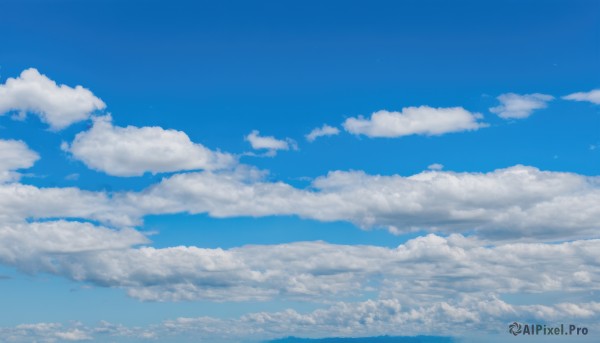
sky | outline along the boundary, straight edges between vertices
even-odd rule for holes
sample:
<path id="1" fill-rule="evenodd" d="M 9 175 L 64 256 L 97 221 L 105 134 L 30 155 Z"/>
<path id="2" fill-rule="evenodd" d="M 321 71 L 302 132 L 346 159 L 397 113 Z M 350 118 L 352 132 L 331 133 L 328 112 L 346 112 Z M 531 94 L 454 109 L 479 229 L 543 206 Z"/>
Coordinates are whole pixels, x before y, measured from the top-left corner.
<path id="1" fill-rule="evenodd" d="M 0 2 L 0 212 L 0 342 L 259 342 L 292 336 L 310 338 L 428 335 L 465 342 L 510 340 L 509 323 L 557 325 L 563 324 L 589 328 L 588 335 L 553 337 L 556 342 L 598 342 L 600 315 L 600 6 L 596 1 L 221 1 L 24 1 Z M 534 343 L 541 337 L 520 337 Z"/>

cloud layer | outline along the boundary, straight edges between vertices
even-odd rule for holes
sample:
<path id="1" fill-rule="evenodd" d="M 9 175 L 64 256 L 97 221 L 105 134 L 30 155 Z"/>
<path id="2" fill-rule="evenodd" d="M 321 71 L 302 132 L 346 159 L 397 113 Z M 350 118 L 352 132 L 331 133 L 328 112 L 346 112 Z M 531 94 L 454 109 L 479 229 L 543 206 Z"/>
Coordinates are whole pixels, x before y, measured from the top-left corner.
<path id="1" fill-rule="evenodd" d="M 458 173 L 442 171 L 428 171 L 408 177 L 369 175 L 362 172 L 331 172 L 326 176 L 317 178 L 309 189 L 300 189 L 281 182 L 267 182 L 257 177 L 258 173 L 245 170 L 228 173 L 215 173 L 205 172 L 174 175 L 139 193 L 130 192 L 117 195 L 114 199 L 133 221 L 147 214 L 188 213 L 207 213 L 215 217 L 293 215 L 323 221 L 349 221 L 365 229 L 384 227 L 395 233 L 405 233 L 417 231 L 440 232 L 472 232 L 483 238 L 503 241 L 526 240 L 558 240 L 597 236 L 600 210 L 595 204 L 600 202 L 600 185 L 597 177 L 588 177 L 571 173 L 545 172 L 532 167 L 516 166 L 487 173 Z"/>
<path id="2" fill-rule="evenodd" d="M 41 74 L 34 67 L 23 71 L 19 77 L 7 79 L 5 84 L 0 85 L 0 115 L 15 111 L 22 116 L 27 113 L 32 113 L 38 115 L 42 121 L 48 124 L 52 130 L 60 130 L 76 122 L 88 119 L 93 112 L 104 109 L 106 105 L 89 90 L 79 85 L 73 88 L 66 85 L 60 85 Z"/>
<path id="3" fill-rule="evenodd" d="M 472 113 L 460 107 L 446 108 L 434 108 L 427 106 L 422 106 L 418 107 L 406 107 L 400 112 L 392 112 L 383 110 L 373 113 L 370 118 L 348 118 L 343 124 L 344 129 L 352 134 L 361 135 L 365 135 L 371 137 L 398 137 L 410 135 L 438 135 L 453 132 L 479 130 L 477 129 L 487 126 L 477 120 L 482 118 L 480 114 L 476 113 Z"/>
<path id="4" fill-rule="evenodd" d="M 147 246 L 135 247 L 150 243 L 145 236 L 132 229 L 114 230 L 85 223 L 60 220 L 38 223 L 8 223 L 0 226 L 0 263 L 30 272 L 44 272 L 105 287 L 124 288 L 131 297 L 143 300 L 160 301 L 204 300 L 229 301 L 284 299 L 325 302 L 351 296 L 358 297 L 375 293 L 378 297 L 399 299 L 409 307 L 464 295 L 556 292 L 586 292 L 600 290 L 600 240 L 583 240 L 558 244 L 512 243 L 489 246 L 489 242 L 459 235 L 444 237 L 431 234 L 413 239 L 395 248 L 327 244 L 323 242 L 301 242 L 285 244 L 241 247 L 226 250 L 179 246 L 159 249 Z"/>
<path id="5" fill-rule="evenodd" d="M 471 332 L 504 332 L 506 323 L 514 320 L 544 322 L 566 321 L 596 325 L 600 316 L 600 304 L 596 302 L 570 302 L 560 300 L 566 294 L 585 294 L 598 291 L 600 286 L 600 240 L 585 240 L 558 244 L 520 243 L 492 247 L 475 239 L 458 235 L 447 237 L 430 235 L 413 239 L 395 248 L 337 245 L 320 242 L 305 242 L 264 246 L 248 246 L 226 250 L 189 247 L 124 249 L 120 244 L 94 249 L 72 250 L 73 244 L 64 239 L 58 246 L 55 240 L 42 244 L 43 249 L 26 250 L 40 260 L 51 259 L 51 263 L 44 264 L 46 271 L 98 285 L 127 288 L 131 296 L 146 300 L 180 300 L 203 299 L 231 301 L 273 298 L 308 299 L 330 305 L 305 313 L 290 309 L 277 312 L 250 313 L 236 319 L 222 319 L 210 317 L 178 318 L 144 328 L 132 328 L 106 323 L 93 327 L 77 325 L 67 328 L 59 324 L 43 323 L 0 329 L 4 337 L 12 335 L 23 340 L 42 332 L 49 337 L 56 337 L 53 332 L 80 332 L 76 337 L 107 337 L 172 338 L 180 335 L 213 341 L 217 339 L 270 338 L 290 335 L 309 336 L 330 336 L 398 334 L 406 335 L 429 333 L 458 335 Z M 547 293 L 557 300 L 550 303 L 519 305 L 502 300 L 503 294 L 511 293 L 525 296 Z M 356 302 L 335 300 L 351 295 L 360 296 L 367 291 L 374 299 Z M 105 237 L 97 236 L 94 241 L 101 242 Z M 58 248 L 62 243 L 67 248 L 61 252 Z"/>
<path id="6" fill-rule="evenodd" d="M 414 308 L 408 307 L 396 299 L 380 299 L 357 302 L 340 302 L 305 313 L 289 309 L 276 312 L 254 312 L 237 318 L 227 319 L 206 316 L 202 317 L 182 317 L 166 320 L 160 323 L 143 326 L 129 326 L 102 321 L 95 325 L 87 325 L 77 322 L 66 325 L 59 323 L 36 323 L 0 328 L 0 334 L 11 342 L 41 342 L 52 343 L 58 340 L 82 341 L 94 338 L 99 341 L 117 340 L 125 338 L 144 341 L 193 342 L 258 342 L 270 339 L 290 336 L 317 337 L 378 336 L 382 335 L 405 336 L 421 334 L 448 335 L 468 337 L 476 333 L 487 332 L 486 341 L 496 338 L 493 342 L 507 341 L 507 323 L 517 320 L 554 323 L 561 322 L 569 323 L 574 321 L 589 328 L 591 334 L 587 336 L 577 336 L 576 341 L 585 343 L 594 342 L 594 334 L 600 327 L 597 322 L 600 311 L 600 302 L 583 303 L 565 302 L 552 305 L 512 305 L 493 296 L 472 297 L 464 296 Z"/>
<path id="7" fill-rule="evenodd" d="M 305 336 L 440 333 L 456 333 L 458 329 L 495 331 L 507 321 L 522 319 L 556 320 L 573 319 L 595 323 L 600 319 L 600 305 L 594 301 L 572 302 L 560 300 L 571 295 L 600 291 L 600 178 L 572 173 L 551 172 L 520 165 L 484 173 L 442 171 L 443 165 L 430 165 L 430 170 L 410 176 L 372 175 L 359 171 L 333 171 L 316 179 L 306 188 L 268 179 L 266 172 L 239 163 L 235 157 L 192 142 L 185 132 L 154 127 L 114 126 L 110 116 L 93 117 L 93 126 L 61 147 L 90 168 L 115 176 L 139 176 L 145 173 L 190 172 L 171 175 L 141 191 L 93 192 L 75 188 L 40 187 L 19 183 L 19 170 L 30 168 L 40 156 L 20 140 L 0 140 L 0 264 L 30 273 L 48 273 L 92 286 L 119 288 L 135 299 L 146 301 L 306 301 L 321 307 L 305 314 L 292 309 L 274 312 L 249 313 L 238 318 L 178 318 L 141 328 L 102 323 L 96 326 L 53 323 L 26 324 L 0 329 L 0 336 L 13 341 L 79 341 L 110 337 L 162 338 L 191 337 L 213 341 L 224 338 L 236 341 L 247 336 L 270 338 L 293 334 Z M 320 241 L 214 249 L 191 246 L 152 247 L 147 235 L 138 230 L 146 216 L 178 213 L 205 214 L 220 218 L 238 217 L 293 216 L 327 222 L 348 221 L 364 229 L 385 228 L 395 234 L 422 233 L 398 246 L 338 245 Z M 36 114 L 54 130 L 60 130 L 105 108 L 105 104 L 85 88 L 60 85 L 31 68 L 0 86 L 0 113 Z M 485 128 L 481 115 L 460 107 L 442 108 L 406 107 L 401 112 L 377 111 L 368 118 L 348 118 L 342 125 L 351 134 L 375 137 L 427 136 Z M 525 118 L 554 98 L 546 94 L 507 94 L 498 97 L 502 105 L 489 109 L 503 118 Z M 273 156 L 279 150 L 297 149 L 294 140 L 263 136 L 256 129 L 245 137 L 252 147 Z M 560 298 L 545 304 L 521 305 L 502 300 L 505 295 L 525 296 L 548 293 Z M 340 133 L 337 128 L 324 125 L 305 136 L 308 141 Z M 570 94 L 564 99 L 598 102 L 596 91 Z M 348 298 L 371 300 L 347 302 Z"/>
<path id="8" fill-rule="evenodd" d="M 255 169 L 239 166 L 235 171 L 195 172 L 173 175 L 140 192 L 116 192 L 111 194 L 85 191 L 75 188 L 43 188 L 17 183 L 0 184 L 0 219 L 13 222 L 28 219 L 66 218 L 92 220 L 119 227 L 140 225 L 144 216 L 180 213 L 205 213 L 218 218 L 247 216 L 258 217 L 280 215 L 291 215 L 322 221 L 349 221 L 364 229 L 385 228 L 397 234 L 419 231 L 447 233 L 471 233 L 491 241 L 549 241 L 597 237 L 600 209 L 596 204 L 600 202 L 600 183 L 598 178 L 569 173 L 541 171 L 533 167 L 517 166 L 485 173 L 458 173 L 447 171 L 427 171 L 407 177 L 396 175 L 387 176 L 371 175 L 361 172 L 332 172 L 315 180 L 309 188 L 296 188 L 286 183 L 265 181 L 263 173 Z"/>

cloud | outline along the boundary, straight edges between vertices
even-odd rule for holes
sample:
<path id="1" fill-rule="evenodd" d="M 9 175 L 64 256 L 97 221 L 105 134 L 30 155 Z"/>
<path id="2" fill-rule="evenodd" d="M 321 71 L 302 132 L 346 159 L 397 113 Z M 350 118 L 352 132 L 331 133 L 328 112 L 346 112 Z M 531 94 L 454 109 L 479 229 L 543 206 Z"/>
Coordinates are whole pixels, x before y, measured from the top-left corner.
<path id="1" fill-rule="evenodd" d="M 579 92 L 573 93 L 563 97 L 562 98 L 567 100 L 580 101 L 585 101 L 590 102 L 594 104 L 600 104 L 600 89 L 596 89 L 588 92 Z"/>
<path id="2" fill-rule="evenodd" d="M 554 97 L 549 95 L 537 93 L 521 95 L 513 93 L 506 93 L 497 97 L 501 104 L 499 106 L 490 108 L 490 112 L 497 114 L 500 117 L 504 119 L 521 119 L 529 117 L 533 112 L 534 110 L 546 108 L 548 102 L 554 99 Z"/>
<path id="3" fill-rule="evenodd" d="M 289 138 L 287 138 L 284 140 L 277 139 L 272 136 L 260 136 L 260 132 L 258 130 L 254 130 L 244 138 L 249 142 L 254 150 L 267 150 L 267 156 L 274 156 L 278 150 L 288 150 L 291 148 L 297 150 L 296 142 Z"/>
<path id="4" fill-rule="evenodd" d="M 80 160 L 91 169 L 98 170 L 114 176 L 139 176 L 147 172 L 155 173 L 202 169 L 211 170 L 232 167 L 237 161 L 232 155 L 212 151 L 200 144 L 193 143 L 183 131 L 168 130 L 158 127 L 117 127 L 112 125 L 110 116 L 94 117 L 94 126 L 88 131 L 82 132 L 77 135 L 71 145 L 64 144 L 63 149 L 71 153 L 76 159 Z"/>
<path id="5" fill-rule="evenodd" d="M 73 88 L 66 85 L 60 85 L 41 74 L 34 67 L 23 71 L 18 78 L 8 78 L 4 85 L 0 85 L 0 115 L 14 111 L 19 112 L 21 117 L 26 113 L 33 113 L 39 116 L 42 121 L 48 124 L 52 130 L 60 130 L 76 122 L 88 119 L 93 112 L 104 109 L 106 105 L 89 90 L 79 85 Z"/>
<path id="6" fill-rule="evenodd" d="M 102 321 L 94 326 L 86 326 L 81 323 L 71 324 L 67 327 L 60 323 L 47 323 L 27 324 L 0 328 L 0 334 L 11 342 L 53 342 L 58 332 L 78 332 L 81 337 L 88 336 L 100 341 L 111 339 L 129 339 L 133 341 L 155 339 L 160 341 L 195 342 L 201 341 L 226 342 L 255 341 L 293 336 L 317 338 L 335 337 L 412 336 L 421 334 L 452 336 L 460 339 L 478 333 L 489 340 L 490 335 L 501 333 L 499 342 L 506 341 L 508 323 L 516 320 L 525 323 L 570 323 L 576 320 L 577 324 L 588 328 L 590 332 L 595 332 L 600 328 L 597 323 L 600 310 L 600 303 L 594 302 L 584 303 L 564 302 L 552 306 L 542 305 L 512 305 L 492 295 L 478 297 L 464 296 L 425 304 L 419 307 L 408 307 L 396 298 L 373 299 L 357 302 L 339 302 L 307 312 L 301 312 L 291 309 L 278 311 L 249 313 L 237 318 L 199 317 L 182 317 L 166 320 L 160 323 L 129 327 Z M 595 338 L 591 337 L 579 336 L 577 341 L 590 342 Z M 586 313 L 585 317 L 574 315 L 572 309 L 577 313 Z M 438 342 L 430 337 L 427 341 Z M 449 342 L 447 338 L 439 342 Z"/>
<path id="7" fill-rule="evenodd" d="M 305 314 L 294 311 L 252 313 L 235 320 L 225 320 L 209 317 L 176 319 L 151 328 L 135 329 L 103 325 L 97 328 L 65 328 L 58 324 L 42 324 L 3 330 L 3 337 L 31 337 L 37 335 L 62 339 L 86 339 L 100 335 L 137 335 L 154 338 L 192 331 L 203 337 L 232 337 L 233 342 L 243 335 L 274 337 L 288 334 L 357 335 L 386 332 L 410 332 L 420 323 L 416 332 L 455 332 L 455 326 L 495 330 L 500 323 L 521 318 L 550 320 L 569 319 L 596 321 L 600 307 L 594 303 L 560 303 L 559 296 L 600 290 L 600 269 L 593 261 L 600 261 L 600 240 L 581 240 L 556 244 L 530 243 L 509 243 L 492 246 L 489 241 L 461 235 L 440 236 L 433 234 L 412 239 L 394 248 L 364 245 L 360 246 L 330 244 L 325 242 L 301 242 L 271 245 L 250 245 L 228 249 L 209 249 L 191 246 L 160 248 L 144 246 L 150 242 L 143 234 L 131 229 L 116 230 L 87 223 L 59 220 L 39 222 L 19 221 L 15 208 L 0 207 L 14 217 L 0 216 L 0 262 L 29 272 L 49 273 L 96 286 L 122 288 L 133 298 L 148 301 L 189 301 L 193 300 L 232 301 L 283 299 L 329 303 L 350 297 L 374 296 L 378 299 L 357 303 L 341 303 Z M 490 186 L 502 200 L 511 193 L 507 186 L 516 182 L 515 188 L 531 187 L 523 197 L 534 198 L 549 190 L 586 192 L 586 180 L 573 174 L 543 172 L 522 167 L 486 174 L 427 172 L 411 177 L 416 179 L 451 178 L 443 192 L 453 192 L 452 188 L 460 189 L 463 197 L 474 191 L 458 179 L 468 178 L 482 194 Z M 121 194 L 113 198 L 72 189 L 37 189 L 32 186 L 9 184 L 19 194 L 36 191 L 23 199 L 34 199 L 29 211 L 45 211 L 50 217 L 59 210 L 62 217 L 69 212 L 80 215 L 95 202 L 114 201 L 119 205 L 109 209 L 115 216 L 129 194 Z M 316 182 L 322 190 L 341 190 L 348 184 L 361 183 L 362 191 L 373 188 L 381 190 L 392 185 L 385 177 L 361 175 L 366 179 L 352 179 L 353 175 L 342 174 L 327 177 Z M 499 299 L 500 295 L 507 294 L 553 294 L 557 304 L 545 305 L 511 305 Z M 47 199 L 60 199 L 67 195 L 53 192 L 70 192 L 79 208 L 63 209 L 69 203 L 55 204 L 54 209 L 37 207 Z M 504 183 L 480 187 L 490 177 L 506 179 Z M 263 199 L 265 189 L 255 185 L 253 199 Z M 288 186 L 279 183 L 275 192 L 285 199 Z M 584 215 L 592 209 L 577 205 L 578 215 Z M 485 199 L 462 199 L 475 206 Z M 218 184 L 213 190 L 220 197 L 223 191 Z M 410 188 L 418 193 L 417 185 Z"/>
<path id="8" fill-rule="evenodd" d="M 0 184 L 0 224 L 9 223 L 19 223 L 25 220 L 67 218 L 99 221 L 119 227 L 127 227 L 141 224 L 140 220 L 127 213 L 134 210 L 122 208 L 117 210 L 118 206 L 125 206 L 125 204 L 116 204 L 108 193 L 87 191 L 72 187 L 59 188 L 55 187 L 42 188 L 18 183 L 10 183 L 8 184 Z"/>
<path id="9" fill-rule="evenodd" d="M 0 332 L 6 341 L 11 342 L 41 342 L 52 343 L 60 341 L 81 341 L 92 340 L 93 330 L 84 326 L 80 323 L 73 323 L 70 328 L 65 329 L 62 323 L 45 323 L 26 324 L 21 324 L 11 328 L 0 328 Z"/>
<path id="10" fill-rule="evenodd" d="M 148 243 L 147 238 L 133 229 L 113 230 L 86 223 L 55 221 L 0 226 L 0 262 L 30 272 L 50 273 L 74 280 L 105 287 L 124 288 L 131 297 L 147 301 L 189 301 L 193 300 L 234 301 L 282 299 L 327 302 L 352 296 L 357 297 L 375 293 L 378 297 L 399 299 L 407 306 L 416 307 L 422 304 L 454 298 L 466 294 L 478 295 L 487 294 L 563 292 L 587 292 L 600 290 L 600 268 L 591 262 L 600 259 L 600 240 L 582 240 L 558 244 L 512 243 L 490 246 L 489 242 L 459 235 L 443 237 L 432 234 L 412 239 L 394 248 L 371 246 L 336 245 L 323 242 L 302 242 L 272 245 L 251 245 L 228 249 L 209 249 L 190 246 L 159 248 L 133 246 Z"/>
<path id="11" fill-rule="evenodd" d="M 373 113 L 369 119 L 364 118 L 360 116 L 357 118 L 348 118 L 343 124 L 344 129 L 352 134 L 361 135 L 365 135 L 371 137 L 398 137 L 410 135 L 441 135 L 446 133 L 477 130 L 487 125 L 477 121 L 483 117 L 477 113 L 472 113 L 460 107 L 446 108 L 434 108 L 427 106 L 421 106 L 419 107 L 409 107 L 403 108 L 401 112 L 392 112 L 384 110 Z"/>
<path id="12" fill-rule="evenodd" d="M 58 220 L 56 221 L 36 222 L 12 224 L 4 224 L 0 229 L 0 240 L 6 245 L 4 251 L 0 253 L 4 259 L 11 260 L 17 259 L 21 250 L 27 247 L 33 253 L 74 253 L 87 252 L 95 250 L 109 250 L 129 248 L 133 245 L 149 243 L 148 239 L 138 231 L 133 229 L 114 230 L 84 222 Z M 9 247 L 7 242 L 11 243 Z"/>
<path id="13" fill-rule="evenodd" d="M 60 260 L 69 257 L 75 257 L 97 251 L 128 249 L 135 245 L 150 243 L 148 239 L 141 233 L 133 229 L 127 229 L 115 230 L 86 223 L 58 220 L 58 221 L 23 223 L 8 223 L 0 225 L 0 245 L 3 249 L 0 253 L 0 262 L 5 265 L 11 265 L 29 273 L 34 272 L 46 272 L 60 274 Z M 75 280 L 79 279 L 77 270 L 69 276 Z M 86 267 L 93 268 L 93 264 Z"/>
<path id="14" fill-rule="evenodd" d="M 9 341 L 46 342 L 123 339 L 184 339 L 209 341 L 280 337 L 289 335 L 324 336 L 474 332 L 494 332 L 512 320 L 573 321 L 596 324 L 600 318 L 600 304 L 592 301 L 580 303 L 560 299 L 600 291 L 600 242 L 597 238 L 600 219 L 600 178 L 570 173 L 550 172 L 520 165 L 484 173 L 442 171 L 442 165 L 432 164 L 430 170 L 410 176 L 369 174 L 359 171 L 334 171 L 316 179 L 306 189 L 266 179 L 264 171 L 238 164 L 234 157 L 192 142 L 184 132 L 154 127 L 116 127 L 108 116 L 94 118 L 93 126 L 62 147 L 89 167 L 118 177 L 152 173 L 203 170 L 173 175 L 141 191 L 92 192 L 74 188 L 39 187 L 18 183 L 18 170 L 31 167 L 40 156 L 21 141 L 0 139 L 0 264 L 30 273 L 52 274 L 91 286 L 119 288 L 133 298 L 145 301 L 308 301 L 319 308 L 305 313 L 290 309 L 273 312 L 258 312 L 228 319 L 211 317 L 177 318 L 144 327 L 131 327 L 103 322 L 93 327 L 78 323 L 35 323 L 0 329 L 0 336 Z M 321 221 L 347 221 L 365 229 L 385 227 L 392 233 L 434 232 L 410 239 L 396 247 L 340 245 L 319 241 L 213 249 L 191 246 L 152 247 L 147 236 L 134 228 L 145 216 L 173 213 L 206 213 L 215 217 L 291 215 Z M 31 69 L 0 86 L 0 105 L 11 111 L 36 113 L 55 130 L 89 117 L 91 112 L 105 106 L 86 89 L 60 86 Z M 432 135 L 483 128 L 480 115 L 460 108 L 422 108 L 406 108 L 399 112 L 378 111 L 369 118 L 349 118 L 343 125 L 347 131 L 374 137 L 395 137 L 413 134 Z M 296 147 L 292 139 L 281 140 L 252 131 L 246 138 L 254 148 L 272 153 Z M 538 294 L 548 296 L 545 304 L 513 305 L 502 298 L 508 294 L 520 297 Z M 324 124 L 307 135 L 308 141 L 340 131 Z M 517 109 L 529 116 L 533 107 L 504 105 L 504 112 Z M 350 297 L 368 300 L 348 303 Z M 69 107 L 73 112 L 62 112 L 61 106 Z M 94 104 L 89 111 L 81 103 Z"/>
<path id="15" fill-rule="evenodd" d="M 0 140 L 0 183 L 5 182 L 17 181 L 20 177 L 19 173 L 15 172 L 15 170 L 30 168 L 39 159 L 39 155 L 35 152 L 29 149 L 27 145 L 23 141 L 15 140 Z"/>
<path id="16" fill-rule="evenodd" d="M 338 135 L 340 131 L 339 130 L 338 128 L 330 126 L 326 124 L 325 123 L 322 127 L 313 129 L 310 133 L 305 136 L 307 141 L 312 142 L 316 140 L 317 138 L 327 136 Z"/>
<path id="17" fill-rule="evenodd" d="M 91 220 L 118 227 L 140 225 L 145 216 L 177 213 L 206 214 L 219 218 L 247 216 L 256 217 L 291 215 L 325 222 L 336 221 L 348 221 L 364 229 L 385 228 L 396 234 L 422 231 L 444 233 L 469 233 L 492 241 L 550 241 L 596 237 L 600 218 L 600 208 L 594 205 L 600 202 L 600 182 L 598 178 L 569 173 L 542 171 L 532 167 L 516 166 L 485 173 L 473 173 L 430 170 L 410 176 L 391 175 L 387 176 L 371 175 L 357 171 L 350 172 L 338 171 L 316 178 L 308 188 L 297 188 L 285 183 L 267 181 L 261 171 L 241 165 L 234 170 L 193 172 L 173 175 L 139 192 L 91 192 L 74 188 L 42 188 L 16 183 L 0 184 L 0 220 L 13 222 L 28 219 L 50 219 L 63 218 Z"/>
<path id="18" fill-rule="evenodd" d="M 293 215 L 323 221 L 348 221 L 366 229 L 384 227 L 395 233 L 422 231 L 447 233 L 468 232 L 493 240 L 554 240 L 596 237 L 600 215 L 600 208 L 594 205 L 600 201 L 600 190 L 598 178 L 569 173 L 541 171 L 533 167 L 516 166 L 485 173 L 458 173 L 447 171 L 428 171 L 406 177 L 398 175 L 384 176 L 355 172 L 337 171 L 316 179 L 308 189 L 301 189 L 282 182 L 267 182 L 248 171 L 220 173 L 203 172 L 174 175 L 141 192 L 130 192 L 117 195 L 112 199 L 121 205 L 117 207 L 128 211 L 126 215 L 135 218 L 150 214 L 181 213 L 205 213 L 218 217 Z"/>
<path id="19" fill-rule="evenodd" d="M 61 332 L 56 332 L 55 334 L 57 338 L 67 341 L 77 341 L 92 340 L 92 337 L 87 333 L 79 329 L 73 329 L 73 330 Z"/>
<path id="20" fill-rule="evenodd" d="M 433 163 L 426 168 L 430 170 L 439 171 L 441 170 L 445 167 L 441 164 L 437 163 Z"/>

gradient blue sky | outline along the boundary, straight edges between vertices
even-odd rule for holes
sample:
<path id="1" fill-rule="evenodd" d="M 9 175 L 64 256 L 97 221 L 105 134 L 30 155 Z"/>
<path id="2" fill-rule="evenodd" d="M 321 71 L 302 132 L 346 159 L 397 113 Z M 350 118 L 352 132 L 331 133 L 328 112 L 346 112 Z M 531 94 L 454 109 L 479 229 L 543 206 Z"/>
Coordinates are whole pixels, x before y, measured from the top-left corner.
<path id="1" fill-rule="evenodd" d="M 355 171 L 370 175 L 407 177 L 427 171 L 434 163 L 444 167 L 435 173 L 483 178 L 520 164 L 537 168 L 530 177 L 544 182 L 536 196 L 549 201 L 567 195 L 566 205 L 581 211 L 580 222 L 592 223 L 597 217 L 600 165 L 600 102 L 562 99 L 566 95 L 600 88 L 600 4 L 596 1 L 246 1 L 5 1 L 0 4 L 0 85 L 31 67 L 60 85 L 85 87 L 106 104 L 106 108 L 88 115 L 101 116 L 110 113 L 114 127 L 159 127 L 184 132 L 195 144 L 237 156 L 239 164 L 269 173 L 261 179 L 267 184 L 284 183 L 303 191 L 318 192 L 314 180 L 334 171 Z M 274 297 L 238 301 L 202 299 L 147 301 L 127 294 L 128 287 L 95 278 L 85 279 L 44 266 L 0 256 L 0 306 L 5 310 L 0 319 L 5 334 L 18 335 L 21 323 L 61 323 L 57 330 L 24 332 L 25 342 L 33 335 L 49 335 L 58 340 L 93 338 L 106 341 L 95 329 L 102 320 L 138 330 L 130 337 L 112 332 L 114 341 L 143 341 L 141 331 L 152 331 L 159 341 L 200 338 L 203 333 L 184 331 L 166 334 L 165 321 L 208 316 L 230 321 L 251 313 L 277 313 L 289 309 L 308 315 L 342 302 L 352 304 L 411 296 L 389 284 L 369 285 L 388 276 L 379 270 L 358 283 L 356 292 L 301 297 L 283 292 Z M 281 215 L 256 213 L 215 216 L 205 210 L 193 215 L 184 211 L 144 212 L 136 230 L 150 234 L 147 245 L 158 249 L 180 246 L 230 249 L 250 244 L 286 247 L 288 243 L 321 241 L 334 247 L 362 245 L 392 249 L 434 233 L 444 240 L 454 233 L 477 241 L 459 247 L 519 249 L 524 244 L 558 245 L 573 241 L 595 245 L 599 227 L 595 224 L 572 223 L 559 212 L 551 221 L 559 227 L 564 220 L 565 229 L 544 229 L 546 216 L 531 226 L 510 227 L 510 210 L 486 221 L 467 222 L 426 213 L 412 224 L 403 221 L 414 214 L 396 213 L 393 206 L 371 214 L 375 224 L 365 226 L 343 213 L 330 220 L 301 212 Z M 91 119 L 78 121 L 61 130 L 52 130 L 32 112 L 23 120 L 10 119 L 20 108 L 13 108 L 0 118 L 0 140 L 21 140 L 41 157 L 32 167 L 19 169 L 20 179 L 10 181 L 43 189 L 73 187 L 101 194 L 140 193 L 165 179 L 196 171 L 146 172 L 143 176 L 121 177 L 90 167 L 62 145 L 95 127 Z M 504 331 L 508 320 L 591 323 L 600 318 L 598 301 L 599 258 L 568 256 L 566 262 L 588 261 L 581 284 L 536 289 L 533 285 L 504 292 L 472 281 L 480 288 L 470 302 L 499 299 L 516 308 L 512 315 L 481 314 L 478 321 L 418 328 L 408 334 L 465 335 L 465 328 L 478 328 L 493 335 Z M 413 106 L 440 108 L 461 107 L 488 125 L 475 130 L 385 138 L 349 133 L 343 122 L 381 110 L 398 111 Z M 498 97 L 509 92 L 521 96 L 537 93 L 552 96 L 541 108 L 529 110 L 527 118 L 503 119 L 490 109 L 501 105 Z M 278 151 L 274 156 L 255 156 L 247 137 L 253 131 L 297 144 L 297 150 Z M 517 306 L 553 306 L 571 302 L 592 312 L 586 316 L 535 316 L 542 312 Z M 20 218 L 28 223 L 64 219 L 108 226 L 112 231 L 123 228 L 94 217 L 51 215 Z M 418 292 L 440 298 L 425 306 L 472 306 L 451 302 L 462 290 L 449 294 L 430 284 Z M 339 335 L 399 334 L 386 324 L 332 333 Z M 251 340 L 307 333 L 285 321 L 290 333 L 269 329 L 242 338 Z M 341 133 L 307 142 L 305 135 L 326 123 L 339 129 Z M 449 207 L 483 185 L 486 179 L 446 202 Z M 585 185 L 571 189 L 559 172 L 567 172 Z M 412 226 L 396 235 L 385 228 L 394 224 Z M 240 341 L 239 336 L 222 331 L 219 337 Z M 422 256 L 422 262 L 438 265 L 434 257 Z M 450 281 L 465 275 L 437 275 Z M 436 190 L 430 191 L 421 205 L 426 206 Z M 314 336 L 326 336 L 332 332 L 314 330 Z M 226 177 L 230 171 L 215 171 L 216 177 Z M 473 200 L 488 210 L 485 198 Z M 514 198 L 529 199 L 528 190 Z M 551 187 L 561 194 L 544 195 Z M 539 214 L 522 210 L 530 219 Z"/>

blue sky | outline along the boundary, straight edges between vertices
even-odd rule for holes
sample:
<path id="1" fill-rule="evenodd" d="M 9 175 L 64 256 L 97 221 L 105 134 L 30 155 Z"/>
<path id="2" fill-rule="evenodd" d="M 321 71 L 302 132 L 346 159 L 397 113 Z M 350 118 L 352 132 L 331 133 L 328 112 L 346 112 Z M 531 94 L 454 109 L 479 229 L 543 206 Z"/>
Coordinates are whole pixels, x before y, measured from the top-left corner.
<path id="1" fill-rule="evenodd" d="M 11 313 L 0 317 L 0 333 L 17 341 L 113 340 L 117 342 L 158 341 L 255 341 L 285 337 L 422 335 L 469 337 L 471 332 L 503 338 L 508 322 L 578 323 L 598 333 L 599 306 L 600 138 L 600 5 L 593 1 L 368 1 L 239 2 L 135 1 L 10 1 L 0 3 L 0 151 L 0 276 L 1 305 Z M 325 127 L 328 133 L 309 140 L 305 136 Z"/>

